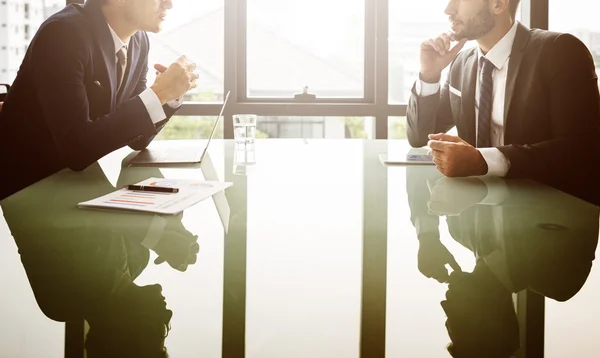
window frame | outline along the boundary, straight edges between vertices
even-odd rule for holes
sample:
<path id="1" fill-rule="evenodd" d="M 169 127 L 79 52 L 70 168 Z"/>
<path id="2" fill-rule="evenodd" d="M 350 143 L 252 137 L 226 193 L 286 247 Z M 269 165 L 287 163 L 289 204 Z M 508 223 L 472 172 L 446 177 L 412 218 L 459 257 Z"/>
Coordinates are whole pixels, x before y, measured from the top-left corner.
<path id="1" fill-rule="evenodd" d="M 308 102 L 291 99 L 247 98 L 246 47 L 247 0 L 224 0 L 224 93 L 231 91 L 229 101 L 224 112 L 224 139 L 233 139 L 233 128 L 232 115 L 236 113 L 251 113 L 261 116 L 343 116 L 374 117 L 374 139 L 388 139 L 388 117 L 404 117 L 407 113 L 407 104 L 390 104 L 388 95 L 389 85 L 388 67 L 389 63 L 388 39 L 389 29 L 389 0 L 365 0 L 365 54 L 364 93 L 363 98 L 355 99 L 331 98 L 321 98 Z M 548 0 L 521 0 L 521 23 L 533 28 L 548 29 Z M 222 104 L 215 103 L 185 102 L 177 115 L 196 116 L 217 116 Z M 67 4 L 72 3 L 83 3 L 83 0 L 66 0 Z"/>

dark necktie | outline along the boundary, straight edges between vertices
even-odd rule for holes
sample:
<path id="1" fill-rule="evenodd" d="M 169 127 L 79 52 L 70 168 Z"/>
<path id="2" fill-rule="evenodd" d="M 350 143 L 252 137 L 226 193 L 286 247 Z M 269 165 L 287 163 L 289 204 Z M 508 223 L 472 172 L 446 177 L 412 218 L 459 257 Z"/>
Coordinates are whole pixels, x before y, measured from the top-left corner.
<path id="1" fill-rule="evenodd" d="M 477 147 L 482 148 L 491 147 L 491 125 L 493 82 L 492 74 L 495 67 L 489 60 L 482 56 L 481 61 L 482 68 L 480 77 L 479 90 L 479 104 L 478 119 L 477 142 Z"/>
<path id="2" fill-rule="evenodd" d="M 117 66 L 117 93 L 119 93 L 124 79 L 127 66 L 127 51 L 125 46 L 123 46 L 117 53 L 117 57 L 118 61 Z"/>

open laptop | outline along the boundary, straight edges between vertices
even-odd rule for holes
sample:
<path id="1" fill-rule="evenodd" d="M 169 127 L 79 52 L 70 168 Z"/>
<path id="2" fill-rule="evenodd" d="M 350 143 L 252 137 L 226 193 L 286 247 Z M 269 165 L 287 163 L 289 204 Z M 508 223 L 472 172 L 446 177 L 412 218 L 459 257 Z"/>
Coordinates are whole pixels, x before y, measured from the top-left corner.
<path id="1" fill-rule="evenodd" d="M 129 165 L 135 166 L 146 165 L 169 164 L 196 164 L 201 163 L 207 152 L 210 143 L 216 131 L 218 125 L 223 115 L 224 110 L 228 100 L 230 92 L 227 92 L 223 105 L 213 127 L 208 140 L 204 141 L 200 141 L 200 143 L 185 147 L 178 146 L 169 148 L 162 149 L 148 148 L 141 151 L 129 162 Z"/>

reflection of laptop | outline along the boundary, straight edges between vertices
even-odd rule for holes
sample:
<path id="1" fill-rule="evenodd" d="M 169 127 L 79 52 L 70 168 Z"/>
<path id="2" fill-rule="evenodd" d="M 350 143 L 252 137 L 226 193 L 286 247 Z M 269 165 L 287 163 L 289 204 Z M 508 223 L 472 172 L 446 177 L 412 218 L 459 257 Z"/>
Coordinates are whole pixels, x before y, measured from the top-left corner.
<path id="1" fill-rule="evenodd" d="M 194 164 L 201 163 L 208 149 L 209 144 L 215 133 L 222 116 L 229 97 L 229 91 L 224 100 L 220 113 L 215 122 L 207 142 L 202 141 L 200 144 L 187 147 L 178 147 L 162 149 L 161 150 L 148 148 L 139 152 L 129 163 L 131 165 L 166 164 Z"/>

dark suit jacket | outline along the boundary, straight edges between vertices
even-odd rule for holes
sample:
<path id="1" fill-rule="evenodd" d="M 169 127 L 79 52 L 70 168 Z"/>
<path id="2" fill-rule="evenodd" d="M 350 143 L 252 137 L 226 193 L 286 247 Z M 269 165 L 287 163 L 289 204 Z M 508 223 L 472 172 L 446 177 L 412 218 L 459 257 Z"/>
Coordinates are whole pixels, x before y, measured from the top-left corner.
<path id="1" fill-rule="evenodd" d="M 80 171 L 107 154 L 126 145 L 136 150 L 144 149 L 167 121 L 154 125 L 138 94 L 146 89 L 149 43 L 146 33 L 138 32 L 131 39 L 129 46 L 127 74 L 121 92 L 117 96 L 116 61 L 113 40 L 97 0 L 88 0 L 84 6 L 71 4 L 44 22 L 30 44 L 16 79 L 8 94 L 0 115 L 0 167 L 5 175 L 0 190 L 0 200 L 64 168 Z M 176 112 L 169 107 L 163 106 L 168 118 Z"/>
<path id="2" fill-rule="evenodd" d="M 593 59 L 584 44 L 572 35 L 539 30 L 530 30 L 519 23 L 510 58 L 504 109 L 505 131 L 505 145 L 498 148 L 511 163 L 507 178 L 528 178 L 541 181 L 600 206 L 600 192 L 597 188 L 600 178 L 600 103 L 597 78 Z M 411 146 L 416 147 L 427 145 L 427 134 L 445 132 L 456 126 L 460 137 L 472 145 L 476 143 L 475 97 L 476 73 L 478 66 L 477 51 L 475 47 L 460 53 L 451 65 L 448 80 L 437 94 L 421 98 L 417 96 L 414 87 L 408 108 L 407 135 Z M 462 92 L 461 97 L 449 91 L 449 85 Z"/>

